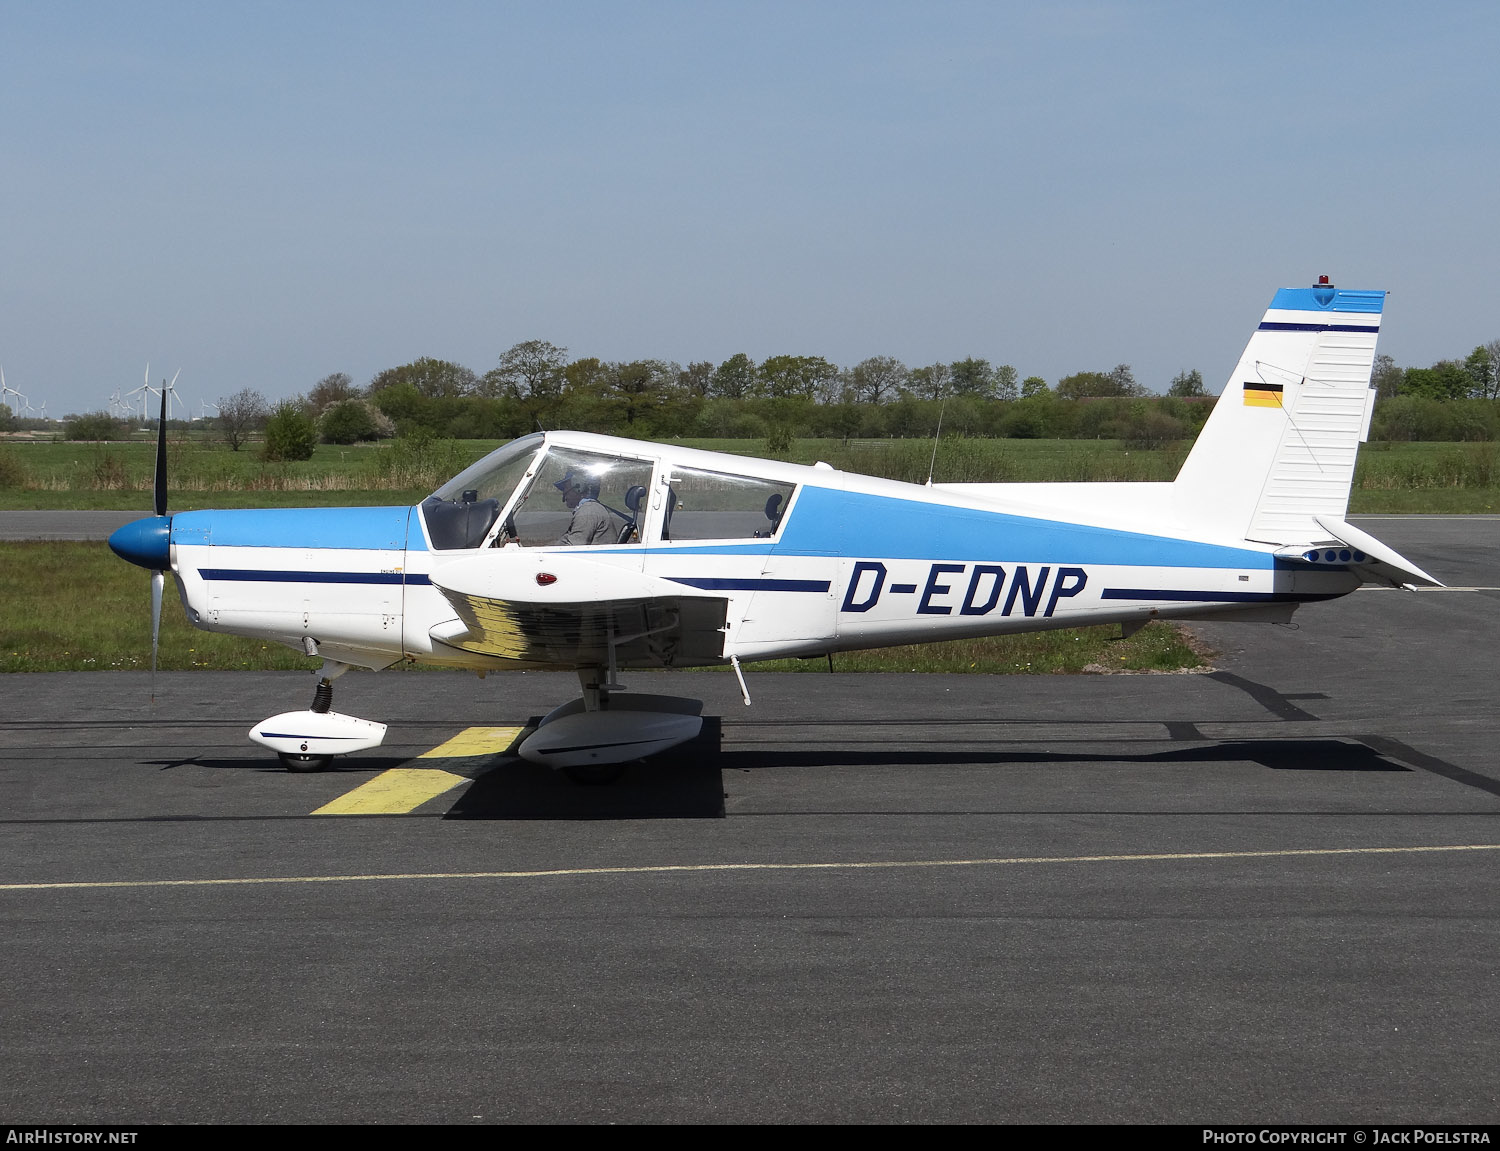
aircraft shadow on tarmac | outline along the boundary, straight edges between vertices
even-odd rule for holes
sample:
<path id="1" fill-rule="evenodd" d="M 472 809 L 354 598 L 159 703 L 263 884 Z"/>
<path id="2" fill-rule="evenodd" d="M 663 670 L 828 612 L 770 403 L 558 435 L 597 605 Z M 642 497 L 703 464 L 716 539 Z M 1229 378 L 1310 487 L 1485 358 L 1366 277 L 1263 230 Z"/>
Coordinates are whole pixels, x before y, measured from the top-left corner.
<path id="1" fill-rule="evenodd" d="M 1195 764 L 1207 766 L 1219 763 L 1252 762 L 1276 771 L 1406 772 L 1412 769 L 1388 758 L 1363 743 L 1333 739 L 1272 740 L 1211 742 L 1206 745 L 1140 753 L 1113 751 L 1106 752 L 1011 750 L 984 751 L 972 749 L 882 750 L 865 747 L 842 749 L 835 745 L 805 750 L 762 750 L 721 753 L 719 766 L 726 770 L 803 767 L 882 766 L 1042 765 L 1072 763 L 1165 764 Z"/>
<path id="2" fill-rule="evenodd" d="M 701 736 L 665 754 L 627 765 L 619 780 L 606 785 L 583 785 L 554 770 L 506 754 L 474 764 L 473 780 L 441 817 L 455 820 L 724 818 L 724 771 L 889 767 L 928 768 L 1081 764 L 1158 765 L 1210 768 L 1220 764 L 1255 763 L 1273 771 L 1360 772 L 1409 772 L 1413 769 L 1354 739 L 1288 739 L 1212 741 L 1154 751 L 1096 751 L 980 750 L 971 745 L 896 749 L 826 745 L 815 748 L 722 750 L 719 718 L 706 716 Z M 166 767 L 188 762 L 207 769 L 281 771 L 276 762 L 258 758 L 160 762 Z M 361 757 L 349 760 L 343 770 L 352 774 L 413 764 L 410 759 Z"/>
<path id="3" fill-rule="evenodd" d="M 258 753 L 232 758 L 205 757 L 199 756 L 171 760 L 161 759 L 140 761 L 145 764 L 155 764 L 163 771 L 189 765 L 208 770 L 242 771 L 275 774 L 286 774 L 286 768 L 273 756 Z M 321 774 L 367 774 L 410 765 L 412 760 L 396 756 L 361 756 L 354 758 L 336 758 Z"/>
<path id="4" fill-rule="evenodd" d="M 705 717 L 699 737 L 648 760 L 625 765 L 622 775 L 611 784 L 591 785 L 576 783 L 560 771 L 537 765 L 510 754 L 458 759 L 414 759 L 395 756 L 357 756 L 335 759 L 322 776 L 334 773 L 370 777 L 389 769 L 418 767 L 441 769 L 468 776 L 473 780 L 443 815 L 448 819 L 553 819 L 723 818 L 724 796 L 719 768 L 721 729 L 719 717 Z M 207 770 L 286 773 L 276 758 L 259 755 L 142 760 L 165 771 L 188 765 Z"/>
<path id="5" fill-rule="evenodd" d="M 719 717 L 704 717 L 703 728 L 696 738 L 647 760 L 628 764 L 620 777 L 610 784 L 590 785 L 576 783 L 562 772 L 508 755 L 491 762 L 445 814 L 447 819 L 585 819 L 722 818 L 725 813 L 720 767 L 722 734 Z"/>
<path id="6" fill-rule="evenodd" d="M 707 717 L 703 736 L 671 752 L 630 766 L 617 782 L 603 786 L 580 786 L 556 771 L 509 757 L 493 763 L 453 805 L 446 819 L 561 819 L 724 818 L 724 771 L 896 766 L 917 768 L 932 767 L 1109 763 L 1127 765 L 1179 764 L 1189 767 L 1251 762 L 1276 771 L 1362 772 L 1407 772 L 1412 771 L 1362 743 L 1337 739 L 1232 741 L 1143 753 L 1099 752 L 975 751 L 971 745 L 961 749 L 887 750 L 832 745 L 811 749 L 721 751 L 717 719 Z"/>

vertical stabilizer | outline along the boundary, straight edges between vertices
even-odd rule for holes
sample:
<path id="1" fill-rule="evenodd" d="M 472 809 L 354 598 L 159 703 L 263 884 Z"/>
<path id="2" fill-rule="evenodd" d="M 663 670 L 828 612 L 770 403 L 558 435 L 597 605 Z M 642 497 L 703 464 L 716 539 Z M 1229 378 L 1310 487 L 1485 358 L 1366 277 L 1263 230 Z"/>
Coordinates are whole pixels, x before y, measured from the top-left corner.
<path id="1" fill-rule="evenodd" d="M 1220 536 L 1278 544 L 1300 543 L 1326 535 L 1315 517 L 1345 518 L 1358 446 L 1367 436 L 1374 399 L 1371 376 L 1385 292 L 1337 290 L 1324 279 L 1315 287 L 1277 292 L 1177 478 L 1177 505 L 1184 516 Z"/>

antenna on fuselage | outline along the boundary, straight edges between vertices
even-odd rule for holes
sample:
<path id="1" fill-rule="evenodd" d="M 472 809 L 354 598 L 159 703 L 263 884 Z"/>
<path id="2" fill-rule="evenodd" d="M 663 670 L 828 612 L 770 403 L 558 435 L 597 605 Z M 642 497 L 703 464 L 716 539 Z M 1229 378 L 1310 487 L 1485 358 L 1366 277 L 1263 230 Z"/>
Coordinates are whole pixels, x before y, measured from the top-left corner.
<path id="1" fill-rule="evenodd" d="M 934 444 L 926 486 L 932 487 L 935 468 L 935 463 L 940 437 L 942 421 L 946 403 L 946 396 L 943 395 L 940 405 L 940 411 L 934 438 Z"/>

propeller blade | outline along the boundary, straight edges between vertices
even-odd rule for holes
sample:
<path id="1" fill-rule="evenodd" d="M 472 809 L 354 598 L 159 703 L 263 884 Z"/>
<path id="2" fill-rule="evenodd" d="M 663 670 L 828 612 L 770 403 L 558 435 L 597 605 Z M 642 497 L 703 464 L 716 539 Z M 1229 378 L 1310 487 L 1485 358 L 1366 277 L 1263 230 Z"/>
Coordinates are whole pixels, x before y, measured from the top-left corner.
<path id="1" fill-rule="evenodd" d="M 165 574 L 161 571 L 153 571 L 151 578 L 152 649 L 151 668 L 151 702 L 154 707 L 155 701 L 155 678 L 158 659 L 159 633 Z"/>
<path id="2" fill-rule="evenodd" d="M 167 415 L 167 390 L 163 387 L 158 433 L 153 491 L 154 499 L 154 515 L 165 516 L 167 507 L 166 419 Z"/>

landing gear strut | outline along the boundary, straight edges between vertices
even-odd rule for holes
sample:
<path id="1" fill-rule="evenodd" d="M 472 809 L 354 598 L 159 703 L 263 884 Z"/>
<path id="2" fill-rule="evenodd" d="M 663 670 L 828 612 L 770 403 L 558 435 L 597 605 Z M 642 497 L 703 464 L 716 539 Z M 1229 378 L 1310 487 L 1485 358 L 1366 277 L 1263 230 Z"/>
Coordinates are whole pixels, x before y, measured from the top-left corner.
<path id="1" fill-rule="evenodd" d="M 326 661 L 319 673 L 320 677 L 315 689 L 313 702 L 309 710 L 315 714 L 324 715 L 330 713 L 333 696 L 332 680 L 348 669 L 347 665 L 338 664 L 330 671 L 331 661 Z M 331 761 L 332 755 L 279 752 L 279 758 L 289 772 L 306 773 L 326 770 Z"/>
<path id="2" fill-rule="evenodd" d="M 615 668 L 609 667 L 607 676 L 604 668 L 581 668 L 577 670 L 582 696 L 583 712 L 597 712 L 608 709 L 609 692 L 621 689 L 615 678 Z M 623 775 L 628 765 L 626 762 L 589 762 L 565 764 L 561 769 L 564 775 L 577 785 L 598 786 L 614 783 Z"/>

